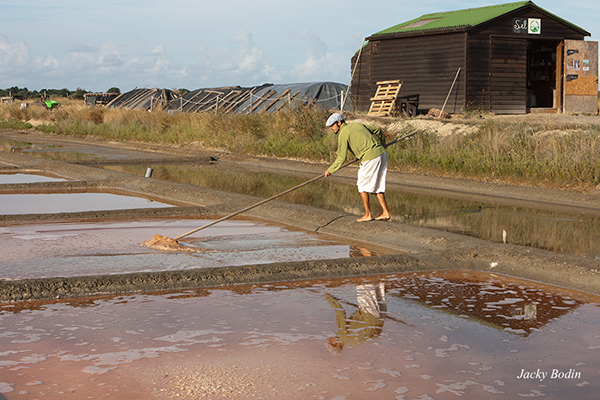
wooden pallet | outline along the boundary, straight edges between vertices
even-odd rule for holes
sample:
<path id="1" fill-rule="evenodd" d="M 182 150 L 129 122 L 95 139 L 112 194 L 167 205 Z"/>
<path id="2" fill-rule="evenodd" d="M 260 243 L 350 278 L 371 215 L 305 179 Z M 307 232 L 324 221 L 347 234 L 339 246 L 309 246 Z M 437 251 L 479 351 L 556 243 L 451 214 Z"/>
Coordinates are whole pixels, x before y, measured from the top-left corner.
<path id="1" fill-rule="evenodd" d="M 398 80 L 392 80 L 390 81 L 383 81 L 377 82 L 378 87 L 375 96 L 371 98 L 371 104 L 368 115 L 379 116 L 386 116 L 395 114 L 397 110 L 395 106 L 396 100 L 402 84 L 402 82 Z"/>

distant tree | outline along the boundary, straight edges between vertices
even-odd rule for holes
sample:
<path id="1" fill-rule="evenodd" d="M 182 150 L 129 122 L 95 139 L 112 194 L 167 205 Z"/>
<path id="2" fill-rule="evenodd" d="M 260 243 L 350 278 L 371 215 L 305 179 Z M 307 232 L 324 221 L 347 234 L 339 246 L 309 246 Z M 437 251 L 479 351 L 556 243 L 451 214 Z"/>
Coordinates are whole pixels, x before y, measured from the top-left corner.
<path id="1" fill-rule="evenodd" d="M 107 90 L 107 93 L 114 93 L 121 94 L 121 92 L 119 88 L 115 87 L 111 87 L 111 88 Z"/>
<path id="2" fill-rule="evenodd" d="M 85 93 L 89 93 L 86 90 L 78 87 L 77 90 L 71 93 L 71 97 L 74 99 L 83 99 Z"/>
<path id="3" fill-rule="evenodd" d="M 177 92 L 182 96 L 183 96 L 191 91 L 189 89 L 181 88 L 175 91 Z"/>

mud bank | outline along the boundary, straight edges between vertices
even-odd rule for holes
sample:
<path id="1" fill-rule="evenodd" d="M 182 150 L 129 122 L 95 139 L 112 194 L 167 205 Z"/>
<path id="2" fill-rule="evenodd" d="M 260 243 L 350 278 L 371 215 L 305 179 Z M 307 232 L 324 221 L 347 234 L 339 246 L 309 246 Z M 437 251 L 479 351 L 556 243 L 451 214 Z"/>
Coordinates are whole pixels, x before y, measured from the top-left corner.
<path id="1" fill-rule="evenodd" d="M 358 276 L 399 272 L 442 269 L 466 269 L 494 272 L 600 294 L 600 263 L 596 260 L 508 244 L 496 243 L 437 230 L 388 222 L 356 223 L 356 216 L 278 201 L 274 201 L 247 212 L 245 216 L 386 247 L 408 254 L 339 260 L 280 263 L 256 266 L 228 267 L 185 271 L 93 276 L 73 278 L 58 278 L 0 282 L 0 301 L 5 302 L 39 299 L 45 299 L 201 287 L 209 287 L 255 283 L 278 282 L 323 278 Z M 128 193 L 177 205 L 167 210 L 144 209 L 51 214 L 0 215 L 0 223 L 15 224 L 31 221 L 79 221 L 88 219 L 125 218 L 132 219 L 159 216 L 221 216 L 238 210 L 260 200 L 255 197 L 230 193 L 196 186 L 156 180 L 124 173 L 64 162 L 47 160 L 9 152 L 0 152 L 0 165 L 5 171 L 37 171 L 67 178 L 69 181 L 0 185 L 0 194 L 103 191 L 114 193 Z M 566 208 L 573 195 L 569 194 L 565 203 Z"/>

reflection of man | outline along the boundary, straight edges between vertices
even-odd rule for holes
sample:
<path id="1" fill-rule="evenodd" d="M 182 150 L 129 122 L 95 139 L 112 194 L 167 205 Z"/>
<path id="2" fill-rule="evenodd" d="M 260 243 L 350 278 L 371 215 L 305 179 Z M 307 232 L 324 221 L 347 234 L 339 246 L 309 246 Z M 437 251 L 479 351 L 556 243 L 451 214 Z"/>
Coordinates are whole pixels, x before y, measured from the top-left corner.
<path id="1" fill-rule="evenodd" d="M 357 286 L 357 298 L 358 306 L 352 305 L 358 308 L 350 318 L 346 318 L 346 312 L 338 300 L 331 296 L 326 296 L 327 301 L 332 305 L 336 312 L 337 332 L 337 336 L 329 338 L 329 344 L 334 348 L 341 351 L 345 345 L 354 346 L 369 339 L 374 338 L 381 334 L 384 321 L 384 317 L 387 310 L 387 305 L 385 302 L 385 288 L 383 283 L 376 285 L 370 284 Z"/>
<path id="2" fill-rule="evenodd" d="M 373 220 L 370 209 L 369 198 L 370 193 L 374 193 L 382 209 L 382 213 L 375 220 L 389 220 L 390 216 L 385 197 L 385 188 L 388 163 L 388 157 L 385 147 L 385 138 L 380 128 L 359 123 L 346 123 L 343 116 L 338 113 L 334 113 L 327 119 L 326 126 L 338 136 L 337 158 L 325 172 L 324 176 L 326 177 L 336 172 L 344 164 L 349 149 L 360 161 L 357 183 L 358 189 L 365 212 L 363 216 L 356 221 L 361 222 Z M 376 140 L 373 135 L 377 136 Z"/>

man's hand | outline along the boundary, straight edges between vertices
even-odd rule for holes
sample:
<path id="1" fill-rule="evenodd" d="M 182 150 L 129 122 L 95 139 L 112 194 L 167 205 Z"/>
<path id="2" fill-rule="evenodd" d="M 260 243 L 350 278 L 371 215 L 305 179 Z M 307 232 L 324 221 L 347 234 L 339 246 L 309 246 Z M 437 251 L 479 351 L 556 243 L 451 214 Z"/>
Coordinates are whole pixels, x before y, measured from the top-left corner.
<path id="1" fill-rule="evenodd" d="M 326 170 L 324 174 L 324 177 L 327 177 L 331 175 L 332 174 L 328 171 L 330 170 Z"/>

